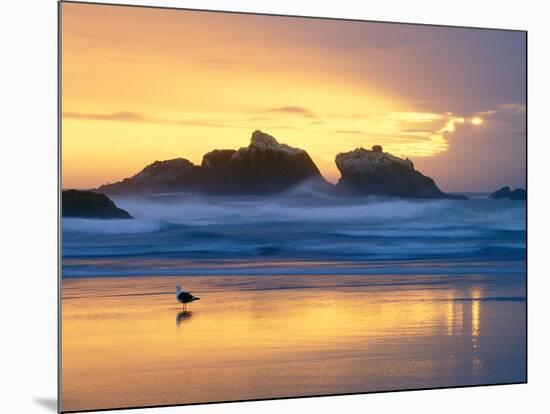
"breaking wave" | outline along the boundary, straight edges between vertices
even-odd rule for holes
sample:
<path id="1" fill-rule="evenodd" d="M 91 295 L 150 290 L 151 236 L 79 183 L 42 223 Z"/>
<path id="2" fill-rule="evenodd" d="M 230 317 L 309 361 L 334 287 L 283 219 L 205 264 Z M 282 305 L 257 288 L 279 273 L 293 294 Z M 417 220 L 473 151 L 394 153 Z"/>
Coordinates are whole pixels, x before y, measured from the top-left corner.
<path id="1" fill-rule="evenodd" d="M 310 261 L 322 259 L 338 262 L 360 262 L 382 260 L 481 259 L 486 260 L 525 259 L 525 205 L 524 201 L 494 200 L 481 198 L 466 200 L 407 200 L 376 198 L 341 198 L 310 190 L 297 190 L 279 197 L 240 197 L 167 194 L 144 197 L 113 197 L 114 202 L 133 216 L 134 220 L 63 219 L 63 241 L 64 275 L 78 274 L 85 265 L 71 265 L 71 259 L 86 258 L 93 271 L 117 274 L 101 258 L 139 258 L 140 268 L 150 274 L 162 274 L 166 271 L 161 258 L 184 259 L 207 262 L 218 259 L 229 260 L 293 260 Z M 143 258 L 154 258 L 155 264 L 148 267 L 143 262 Z"/>

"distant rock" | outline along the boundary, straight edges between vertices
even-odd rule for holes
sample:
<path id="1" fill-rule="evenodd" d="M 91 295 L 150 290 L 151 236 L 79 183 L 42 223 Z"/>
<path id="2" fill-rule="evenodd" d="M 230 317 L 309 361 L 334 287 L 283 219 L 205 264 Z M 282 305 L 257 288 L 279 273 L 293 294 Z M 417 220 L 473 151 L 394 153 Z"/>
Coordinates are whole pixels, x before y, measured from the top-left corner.
<path id="1" fill-rule="evenodd" d="M 336 164 L 342 176 L 336 186 L 337 191 L 344 194 L 390 196 L 408 198 L 466 198 L 462 196 L 445 194 L 437 186 L 432 178 L 425 176 L 415 169 L 413 163 L 408 159 L 403 159 L 382 151 L 381 145 L 374 145 L 371 150 L 359 148 L 349 152 L 341 153 L 336 156 Z"/>
<path id="2" fill-rule="evenodd" d="M 129 213 L 122 209 L 118 208 L 108 196 L 90 191 L 70 190 L 62 191 L 62 217 L 79 218 L 117 219 L 132 219 Z"/>
<path id="3" fill-rule="evenodd" d="M 165 161 L 156 161 L 134 176 L 113 184 L 105 184 L 96 190 L 108 194 L 124 194 L 170 192 L 194 192 L 206 194 L 224 194 L 259 195 L 283 192 L 305 181 L 317 181 L 325 183 L 318 169 L 306 151 L 280 143 L 272 136 L 257 130 L 252 135 L 249 146 L 234 150 L 230 149 L 214 150 L 204 155 L 201 166 L 194 165 L 189 161 L 181 158 Z"/>
<path id="4" fill-rule="evenodd" d="M 517 188 L 512 191 L 509 186 L 505 186 L 492 193 L 489 197 L 493 199 L 500 199 L 521 200 L 525 200 L 527 196 L 525 189 Z"/>

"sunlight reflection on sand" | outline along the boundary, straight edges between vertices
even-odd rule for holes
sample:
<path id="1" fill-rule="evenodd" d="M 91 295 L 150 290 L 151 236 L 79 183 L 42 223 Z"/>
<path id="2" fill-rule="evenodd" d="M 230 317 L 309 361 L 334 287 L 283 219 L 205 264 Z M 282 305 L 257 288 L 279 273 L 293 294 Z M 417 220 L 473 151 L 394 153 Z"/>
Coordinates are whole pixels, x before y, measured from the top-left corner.
<path id="1" fill-rule="evenodd" d="M 485 300 L 482 281 L 471 285 L 425 287 L 417 285 L 361 287 L 353 284 L 362 276 L 291 276 L 297 286 L 310 284 L 311 288 L 281 288 L 285 276 L 268 276 L 256 290 L 250 278 L 234 276 L 166 277 L 66 279 L 63 284 L 63 410 L 251 399 L 274 397 L 358 392 L 524 380 L 524 344 L 525 302 L 521 300 Z M 173 290 L 178 281 L 203 299 L 190 305 L 186 314 L 175 301 Z M 336 283 L 343 287 L 324 287 Z M 279 289 L 267 289 L 271 283 Z M 508 291 L 512 298 L 518 292 Z"/>

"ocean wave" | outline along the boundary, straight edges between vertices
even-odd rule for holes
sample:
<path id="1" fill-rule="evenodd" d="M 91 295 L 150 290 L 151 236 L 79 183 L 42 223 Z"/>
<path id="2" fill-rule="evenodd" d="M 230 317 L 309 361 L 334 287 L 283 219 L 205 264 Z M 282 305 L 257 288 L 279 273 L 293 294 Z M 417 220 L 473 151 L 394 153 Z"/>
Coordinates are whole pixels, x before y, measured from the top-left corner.
<path id="1" fill-rule="evenodd" d="M 151 218 L 179 224 L 198 225 L 225 223 L 298 222 L 348 222 L 352 221 L 373 222 L 382 220 L 409 219 L 439 214 L 452 207 L 452 200 L 416 201 L 367 198 L 345 198 L 329 197 L 320 199 L 316 197 L 237 197 L 189 195 L 162 201 L 151 198 L 147 199 L 118 197 L 114 198 L 117 205 L 128 211 L 136 218 Z"/>
<path id="2" fill-rule="evenodd" d="M 401 237 L 406 236 L 410 238 L 431 238 L 435 237 L 440 238 L 475 237 L 481 235 L 481 230 L 455 229 L 446 227 L 442 227 L 439 229 L 431 229 L 395 228 L 372 230 L 335 230 L 332 234 L 360 238 L 372 236 L 377 237 Z"/>
<path id="3" fill-rule="evenodd" d="M 70 233 L 114 234 L 137 234 L 154 232 L 161 230 L 162 224 L 160 220 L 146 219 L 136 219 L 132 220 L 124 219 L 114 219 L 108 220 L 76 218 L 64 218 L 62 221 L 63 232 Z"/>
<path id="4" fill-rule="evenodd" d="M 234 258 L 296 258 L 305 259 L 328 258 L 338 260 L 374 260 L 444 258 L 525 258 L 525 203 L 496 201 L 488 199 L 462 200 L 408 200 L 377 198 L 347 198 L 297 193 L 276 197 L 247 197 L 205 196 L 172 194 L 152 197 L 114 197 L 116 204 L 128 211 L 135 219 L 121 220 L 62 219 L 63 238 L 62 249 L 64 258 L 99 257 Z"/>

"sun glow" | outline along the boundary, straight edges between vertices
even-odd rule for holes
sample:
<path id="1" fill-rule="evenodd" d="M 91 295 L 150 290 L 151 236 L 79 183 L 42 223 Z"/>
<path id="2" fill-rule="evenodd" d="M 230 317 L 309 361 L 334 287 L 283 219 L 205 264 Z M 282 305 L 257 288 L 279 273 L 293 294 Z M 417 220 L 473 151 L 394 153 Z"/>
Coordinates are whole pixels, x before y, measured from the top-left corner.
<path id="1" fill-rule="evenodd" d="M 481 117 L 477 116 L 475 117 L 474 117 L 470 120 L 471 124 L 475 125 L 476 126 L 482 125 L 484 122 L 484 121 Z"/>

